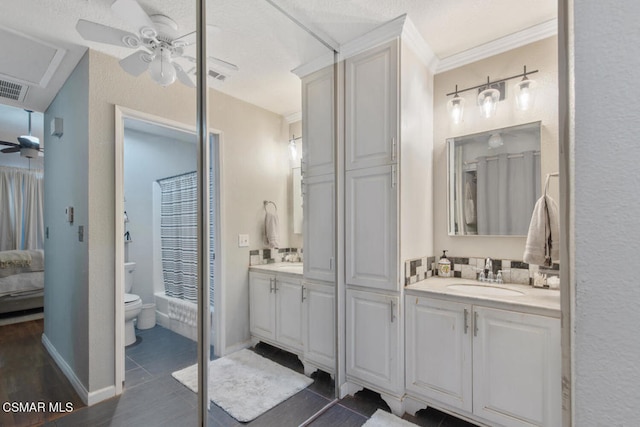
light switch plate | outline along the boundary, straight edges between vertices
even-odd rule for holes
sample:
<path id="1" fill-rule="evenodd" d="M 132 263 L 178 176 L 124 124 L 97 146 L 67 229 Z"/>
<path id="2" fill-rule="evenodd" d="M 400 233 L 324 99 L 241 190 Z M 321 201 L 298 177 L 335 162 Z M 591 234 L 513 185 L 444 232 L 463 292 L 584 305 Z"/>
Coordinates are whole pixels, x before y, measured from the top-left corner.
<path id="1" fill-rule="evenodd" d="M 249 235 L 247 234 L 239 234 L 238 237 L 238 247 L 248 247 L 249 245 Z"/>

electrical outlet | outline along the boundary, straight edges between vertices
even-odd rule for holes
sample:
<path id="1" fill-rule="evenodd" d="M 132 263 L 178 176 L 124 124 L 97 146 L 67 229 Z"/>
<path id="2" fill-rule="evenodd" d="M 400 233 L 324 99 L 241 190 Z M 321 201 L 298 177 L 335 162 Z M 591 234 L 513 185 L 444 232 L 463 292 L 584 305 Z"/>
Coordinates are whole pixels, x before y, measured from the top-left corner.
<path id="1" fill-rule="evenodd" d="M 249 245 L 249 235 L 247 234 L 239 234 L 238 237 L 238 247 L 248 247 Z"/>

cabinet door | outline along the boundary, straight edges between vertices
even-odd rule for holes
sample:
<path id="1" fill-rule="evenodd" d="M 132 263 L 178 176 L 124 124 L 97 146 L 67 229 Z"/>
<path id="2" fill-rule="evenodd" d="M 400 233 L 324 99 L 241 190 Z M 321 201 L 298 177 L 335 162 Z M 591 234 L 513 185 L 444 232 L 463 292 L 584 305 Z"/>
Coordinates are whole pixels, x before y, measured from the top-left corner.
<path id="1" fill-rule="evenodd" d="M 319 284 L 305 281 L 303 284 L 304 300 L 303 308 L 305 323 L 305 332 L 304 336 L 305 350 L 304 358 L 316 364 L 326 368 L 330 373 L 335 371 L 335 285 L 331 284 Z"/>
<path id="2" fill-rule="evenodd" d="M 471 358 L 472 332 L 470 328 L 471 316 L 471 305 L 423 297 L 407 295 L 405 299 L 406 315 L 406 387 L 408 392 L 428 400 L 436 400 L 456 408 L 472 412 L 472 365 Z"/>
<path id="3" fill-rule="evenodd" d="M 346 369 L 347 377 L 367 383 L 379 390 L 395 395 L 404 393 L 400 376 L 401 362 L 402 353 L 400 347 L 400 327 L 398 297 L 353 290 L 347 290 L 347 308 L 346 355 L 347 365 Z"/>
<path id="4" fill-rule="evenodd" d="M 398 289 L 397 220 L 397 190 L 395 165 L 355 170 L 346 172 L 346 222 L 345 226 L 346 262 L 346 280 L 347 284 L 394 291 Z"/>
<path id="5" fill-rule="evenodd" d="M 303 346 L 302 341 L 303 327 L 302 304 L 302 286 L 300 280 L 277 277 L 275 287 L 276 309 L 276 341 L 297 350 L 302 350 Z"/>
<path id="6" fill-rule="evenodd" d="M 506 426 L 561 426 L 561 371 L 560 320 L 553 318 L 474 306 L 477 332 L 475 332 L 473 352 L 473 391 L 474 395 L 473 412 L 477 415 L 496 423 Z"/>
<path id="7" fill-rule="evenodd" d="M 303 136 L 302 140 L 303 150 L 303 173 L 307 176 L 313 176 L 334 173 L 334 84 L 333 67 L 331 66 L 305 77 L 302 81 L 302 116 Z"/>
<path id="8" fill-rule="evenodd" d="M 252 335 L 272 340 L 275 339 L 275 299 L 273 290 L 274 288 L 275 275 L 263 274 L 250 271 L 249 276 L 250 319 L 250 331 Z"/>
<path id="9" fill-rule="evenodd" d="M 334 180 L 333 175 L 324 175 L 317 177 L 306 177 L 304 183 L 304 243 L 304 258 L 303 269 L 305 278 L 335 282 L 334 265 Z"/>
<path id="10" fill-rule="evenodd" d="M 345 135 L 346 153 L 345 166 L 347 170 L 390 164 L 396 161 L 398 134 L 398 39 L 347 59 L 345 77 Z"/>

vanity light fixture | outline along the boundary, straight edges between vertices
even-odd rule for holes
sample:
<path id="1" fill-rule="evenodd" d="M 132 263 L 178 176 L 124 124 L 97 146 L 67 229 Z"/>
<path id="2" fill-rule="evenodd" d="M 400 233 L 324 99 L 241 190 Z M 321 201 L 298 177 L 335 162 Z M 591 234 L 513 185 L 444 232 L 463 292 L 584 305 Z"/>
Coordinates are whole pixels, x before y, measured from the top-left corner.
<path id="1" fill-rule="evenodd" d="M 297 149 L 296 142 L 294 141 L 301 139 L 301 137 L 295 137 L 295 135 L 292 135 L 292 137 L 289 142 L 289 148 L 292 160 L 295 161 L 297 160 Z"/>
<path id="2" fill-rule="evenodd" d="M 532 105 L 535 98 L 535 92 L 536 84 L 535 80 L 531 80 L 527 77 L 527 73 L 526 66 L 524 66 L 523 80 L 515 84 L 513 88 L 515 93 L 516 103 L 518 110 L 525 111 L 529 109 Z"/>
<path id="3" fill-rule="evenodd" d="M 458 94 L 458 87 L 456 84 L 455 94 L 453 98 L 448 101 L 447 105 L 447 109 L 449 113 L 454 124 L 459 124 L 462 120 L 464 109 L 465 99 L 460 97 Z"/>
<path id="4" fill-rule="evenodd" d="M 498 148 L 504 145 L 504 141 L 500 133 L 499 132 L 497 133 L 493 133 L 488 140 L 488 147 L 489 149 L 493 149 Z"/>
<path id="5" fill-rule="evenodd" d="M 464 98 L 461 98 L 459 94 L 471 90 L 479 90 L 477 101 L 480 108 L 480 113 L 482 117 L 489 118 L 495 114 L 498 102 L 505 99 L 505 82 L 512 79 L 523 77 L 522 81 L 513 86 L 516 97 L 516 107 L 520 110 L 526 110 L 530 108 L 533 102 L 534 98 L 535 81 L 528 78 L 528 75 L 533 74 L 538 72 L 538 70 L 528 71 L 524 65 L 524 73 L 493 81 L 488 77 L 486 83 L 459 90 L 457 84 L 455 91 L 445 95 L 454 97 L 448 101 L 447 106 L 451 119 L 454 124 L 460 123 L 464 104 Z"/>

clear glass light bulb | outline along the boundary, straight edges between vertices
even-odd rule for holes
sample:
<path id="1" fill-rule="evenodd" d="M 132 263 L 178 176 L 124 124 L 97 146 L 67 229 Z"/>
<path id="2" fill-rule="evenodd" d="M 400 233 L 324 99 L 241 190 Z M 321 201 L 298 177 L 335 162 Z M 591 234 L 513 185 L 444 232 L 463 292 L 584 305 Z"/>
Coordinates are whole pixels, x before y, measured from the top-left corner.
<path id="1" fill-rule="evenodd" d="M 156 82 L 162 86 L 167 86 L 175 82 L 176 78 L 176 71 L 171 60 L 171 54 L 169 50 L 162 48 L 160 48 L 149 65 L 149 73 L 155 82 Z"/>
<path id="2" fill-rule="evenodd" d="M 464 98 L 460 98 L 456 93 L 455 97 L 448 102 L 447 106 L 451 119 L 454 124 L 459 124 L 462 120 L 464 109 L 464 102 L 465 102 Z"/>
<path id="3" fill-rule="evenodd" d="M 535 90 L 536 84 L 534 80 L 530 80 L 527 78 L 518 83 L 514 85 L 515 95 L 516 93 L 516 99 L 517 109 L 523 111 L 529 110 L 532 106 L 535 98 Z"/>
<path id="4" fill-rule="evenodd" d="M 480 110 L 482 117 L 486 118 L 490 118 L 495 114 L 500 95 L 500 93 L 497 89 L 489 88 L 481 92 L 478 97 L 478 102 L 480 106 Z"/>
<path id="5" fill-rule="evenodd" d="M 292 139 L 289 144 L 289 147 L 292 159 L 295 161 L 297 158 L 297 148 L 295 142 L 296 141 Z"/>

